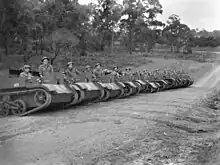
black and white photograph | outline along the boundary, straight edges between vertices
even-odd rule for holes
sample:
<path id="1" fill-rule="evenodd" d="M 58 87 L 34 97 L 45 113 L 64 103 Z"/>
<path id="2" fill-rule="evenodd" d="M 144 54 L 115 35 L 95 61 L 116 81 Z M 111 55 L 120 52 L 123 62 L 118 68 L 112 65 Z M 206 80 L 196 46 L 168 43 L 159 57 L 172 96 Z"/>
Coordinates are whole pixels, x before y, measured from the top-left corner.
<path id="1" fill-rule="evenodd" d="M 0 165 L 220 165 L 220 0 L 0 0 Z"/>

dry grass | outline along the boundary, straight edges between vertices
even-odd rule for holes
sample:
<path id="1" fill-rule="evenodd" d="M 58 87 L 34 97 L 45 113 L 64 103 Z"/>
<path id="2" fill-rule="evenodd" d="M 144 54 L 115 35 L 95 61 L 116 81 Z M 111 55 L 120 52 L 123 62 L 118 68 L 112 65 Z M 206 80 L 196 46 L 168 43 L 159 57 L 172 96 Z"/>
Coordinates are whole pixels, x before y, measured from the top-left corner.
<path id="1" fill-rule="evenodd" d="M 216 53 L 208 52 L 194 52 L 191 54 L 176 53 L 172 53 L 164 51 L 156 51 L 151 54 L 149 54 L 149 56 L 158 57 L 162 57 L 166 59 L 177 59 L 190 60 L 199 62 L 203 63 L 204 62 L 214 62 L 214 61 L 216 58 Z"/>
<path id="2" fill-rule="evenodd" d="M 220 89 L 216 88 L 213 88 L 211 91 L 206 94 L 205 95 L 203 98 L 201 98 L 200 102 L 202 106 L 217 110 L 219 110 L 220 108 Z"/>
<path id="3" fill-rule="evenodd" d="M 213 62 L 216 56 L 216 54 L 210 52 L 209 54 L 208 52 L 202 53 L 195 53 L 187 55 L 180 53 L 172 53 L 165 51 L 155 51 L 151 53 L 132 53 L 134 54 L 130 55 L 127 53 L 108 53 L 104 52 L 94 53 L 89 54 L 86 56 L 82 56 L 74 55 L 72 60 L 73 60 L 75 66 L 78 67 L 84 66 L 88 64 L 93 65 L 98 62 L 102 63 L 104 66 L 111 67 L 115 64 L 116 65 L 125 67 L 126 66 L 133 66 L 135 67 L 140 66 L 144 64 L 152 63 L 153 62 L 148 59 L 150 57 L 168 59 L 187 60 L 191 60 L 199 62 Z M 8 66 L 21 67 L 23 64 L 23 56 L 21 55 L 10 55 L 0 66 L 3 67 L 10 67 Z M 72 59 L 64 55 L 60 55 L 56 60 L 54 64 L 60 67 L 65 65 L 65 63 Z M 45 54 L 43 55 L 39 55 L 32 57 L 30 63 L 34 65 L 34 66 L 38 66 L 42 57 L 46 55 Z M 47 52 L 46 56 L 51 56 Z"/>

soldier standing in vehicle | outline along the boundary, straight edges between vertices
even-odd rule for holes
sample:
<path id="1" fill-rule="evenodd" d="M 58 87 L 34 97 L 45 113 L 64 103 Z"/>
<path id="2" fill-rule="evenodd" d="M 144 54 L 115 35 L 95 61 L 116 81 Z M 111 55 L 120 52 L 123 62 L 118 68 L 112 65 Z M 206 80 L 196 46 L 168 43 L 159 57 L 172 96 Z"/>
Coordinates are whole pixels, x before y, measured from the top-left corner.
<path id="1" fill-rule="evenodd" d="M 93 72 L 90 65 L 86 65 L 85 67 L 85 71 L 83 72 L 89 72 L 93 73 Z"/>
<path id="2" fill-rule="evenodd" d="M 113 69 L 112 74 L 117 77 L 119 77 L 123 74 L 122 73 L 119 69 L 118 66 L 114 66 Z"/>
<path id="3" fill-rule="evenodd" d="M 68 62 L 67 64 L 67 68 L 65 70 L 65 75 L 68 80 L 74 80 L 74 77 L 81 74 L 81 72 L 77 69 L 73 67 L 73 62 Z"/>
<path id="4" fill-rule="evenodd" d="M 42 63 L 39 67 L 39 71 L 40 77 L 45 77 L 43 76 L 51 75 L 54 71 L 53 66 L 49 64 L 49 58 L 47 57 L 43 57 L 42 59 Z"/>
<path id="5" fill-rule="evenodd" d="M 24 71 L 20 73 L 19 77 L 23 77 L 27 79 L 25 80 L 31 80 L 33 77 L 30 71 L 31 71 L 31 66 L 29 65 L 24 65 L 23 70 L 24 68 Z"/>
<path id="6" fill-rule="evenodd" d="M 101 64 L 99 63 L 98 62 L 95 66 L 95 68 L 93 72 L 95 74 L 96 78 L 100 78 L 103 74 L 103 69 L 101 68 Z"/>

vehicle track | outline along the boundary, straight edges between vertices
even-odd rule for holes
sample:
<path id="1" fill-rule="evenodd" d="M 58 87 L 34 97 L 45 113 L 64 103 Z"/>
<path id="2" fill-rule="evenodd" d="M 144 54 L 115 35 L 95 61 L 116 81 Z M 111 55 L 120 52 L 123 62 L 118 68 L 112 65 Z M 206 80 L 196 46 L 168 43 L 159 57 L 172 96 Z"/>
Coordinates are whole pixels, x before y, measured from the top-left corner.
<path id="1" fill-rule="evenodd" d="M 161 134 L 166 134 L 163 130 L 168 127 L 180 130 L 187 133 L 196 133 L 209 131 L 209 127 L 205 128 L 203 123 L 201 128 L 193 126 L 199 123 L 207 122 L 207 118 L 202 118 L 207 114 L 200 112 L 200 119 L 192 115 L 192 106 L 195 99 L 203 95 L 206 89 L 202 88 L 187 88 L 183 89 L 173 90 L 151 94 L 143 94 L 129 98 L 93 104 L 74 108 L 66 110 L 61 110 L 52 112 L 38 113 L 32 116 L 22 117 L 10 117 L 0 119 L 0 156 L 1 164 L 8 165 L 14 164 L 19 165 L 34 164 L 32 165 L 63 164 L 67 165 L 74 164 L 96 164 L 101 161 L 107 160 L 114 164 L 118 164 L 132 161 L 129 159 L 121 158 L 116 161 L 117 156 L 109 152 L 118 149 L 129 143 L 144 133 L 149 138 L 149 142 L 152 146 L 156 141 L 154 137 L 157 133 L 155 131 L 163 132 Z"/>

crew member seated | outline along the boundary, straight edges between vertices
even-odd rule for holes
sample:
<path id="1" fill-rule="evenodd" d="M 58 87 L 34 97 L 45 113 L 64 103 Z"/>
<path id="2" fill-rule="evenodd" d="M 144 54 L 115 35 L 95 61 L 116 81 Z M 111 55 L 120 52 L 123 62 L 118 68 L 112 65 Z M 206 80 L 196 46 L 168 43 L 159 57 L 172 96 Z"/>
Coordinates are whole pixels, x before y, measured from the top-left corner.
<path id="1" fill-rule="evenodd" d="M 90 75 L 90 79 L 95 80 L 96 80 L 96 78 L 95 73 L 94 75 L 90 65 L 86 65 L 85 68 L 84 73 L 87 73 L 85 74 Z"/>
<path id="2" fill-rule="evenodd" d="M 95 68 L 93 72 L 96 77 L 96 78 L 100 78 L 103 74 L 103 70 L 102 70 L 100 62 L 99 64 L 98 62 L 95 66 Z"/>
<path id="3" fill-rule="evenodd" d="M 31 73 L 30 74 L 31 68 L 31 66 L 29 65 L 24 65 L 24 68 L 23 66 L 24 71 L 20 73 L 19 77 L 23 77 L 27 79 L 25 80 L 31 80 L 33 77 Z"/>
<path id="4" fill-rule="evenodd" d="M 47 57 L 43 57 L 41 61 L 42 63 L 39 67 L 39 73 L 40 77 L 42 77 L 50 75 L 54 72 L 53 66 L 49 64 L 49 58 Z"/>
<path id="5" fill-rule="evenodd" d="M 68 62 L 67 65 L 67 67 L 64 72 L 65 73 L 65 77 L 67 80 L 71 80 L 74 81 L 75 79 L 73 78 L 77 75 L 80 75 L 81 73 L 79 70 L 73 67 L 73 62 Z"/>

